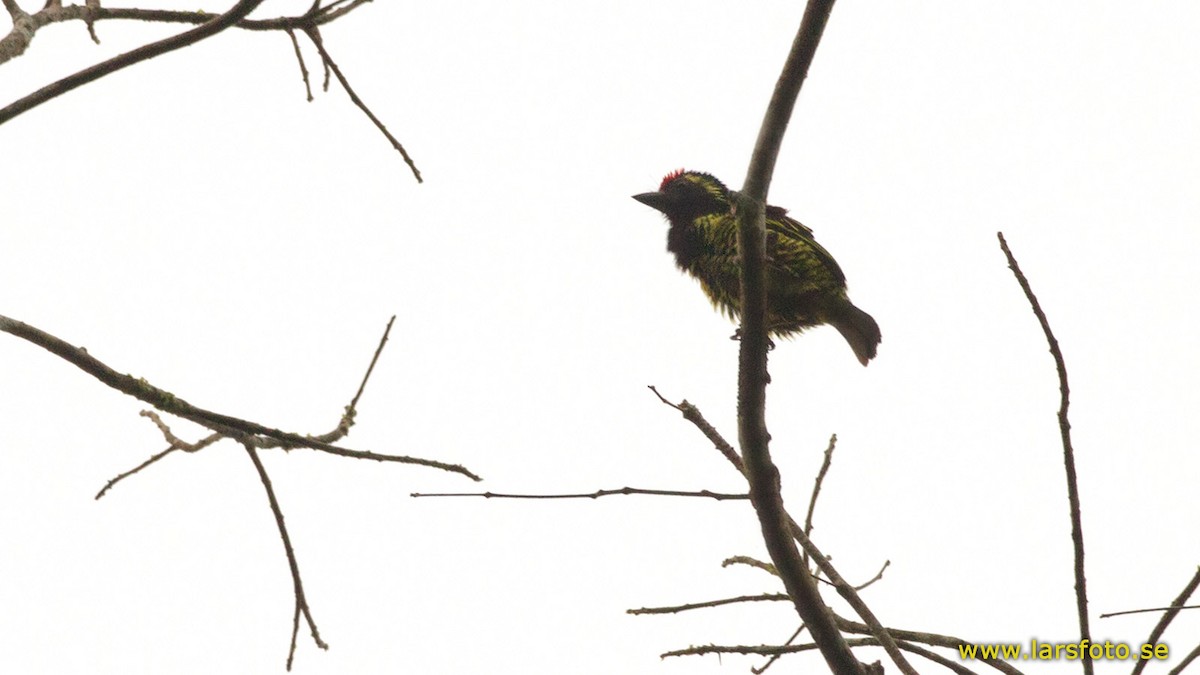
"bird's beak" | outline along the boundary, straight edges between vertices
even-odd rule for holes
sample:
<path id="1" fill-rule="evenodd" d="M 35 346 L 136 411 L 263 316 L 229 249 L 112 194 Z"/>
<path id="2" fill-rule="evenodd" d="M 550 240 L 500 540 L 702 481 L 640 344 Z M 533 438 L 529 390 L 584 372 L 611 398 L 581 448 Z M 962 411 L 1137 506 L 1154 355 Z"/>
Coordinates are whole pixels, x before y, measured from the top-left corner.
<path id="1" fill-rule="evenodd" d="M 632 198 L 661 212 L 666 213 L 669 201 L 666 195 L 661 192 L 650 192 L 634 195 L 633 194 Z"/>

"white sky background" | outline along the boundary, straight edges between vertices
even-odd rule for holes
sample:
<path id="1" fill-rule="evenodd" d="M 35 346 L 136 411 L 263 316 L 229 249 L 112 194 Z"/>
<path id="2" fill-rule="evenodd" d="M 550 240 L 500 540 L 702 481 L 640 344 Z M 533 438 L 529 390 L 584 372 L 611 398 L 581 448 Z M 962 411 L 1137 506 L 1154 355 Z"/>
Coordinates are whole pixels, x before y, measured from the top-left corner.
<path id="1" fill-rule="evenodd" d="M 762 659 L 697 657 L 659 661 L 658 653 L 691 645 L 779 643 L 797 624 L 784 603 L 635 618 L 623 610 L 777 590 L 761 571 L 719 568 L 727 555 L 766 557 L 748 504 L 642 497 L 550 502 L 408 498 L 415 491 L 587 492 L 624 486 L 740 491 L 743 483 L 698 432 L 645 388 L 695 403 L 728 438 L 735 439 L 735 327 L 717 315 L 666 254 L 664 219 L 630 198 L 679 166 L 710 171 L 739 187 L 767 100 L 804 3 L 689 2 L 375 2 L 326 28 L 325 43 L 359 92 L 408 148 L 427 180 L 417 185 L 397 154 L 337 88 L 307 104 L 287 37 L 236 31 L 105 78 L 0 126 L 0 313 L 31 323 L 200 406 L 306 434 L 329 431 L 354 392 L 389 315 L 399 319 L 344 446 L 459 461 L 487 479 L 481 484 L 430 469 L 347 460 L 305 450 L 265 453 L 328 653 L 302 635 L 295 673 L 743 673 Z M 1168 604 L 1200 562 L 1197 437 L 1196 219 L 1200 211 L 1200 5 L 1087 2 L 839 2 L 788 131 L 769 197 L 812 227 L 848 273 L 853 301 L 876 317 L 885 335 L 877 360 L 863 370 L 835 331 L 823 327 L 772 352 L 768 420 L 789 506 L 801 515 L 829 433 L 841 439 L 818 509 L 816 539 L 851 581 L 893 564 L 864 597 L 885 624 L 985 641 L 1072 641 L 1077 634 L 1054 368 L 1041 332 L 995 242 L 1003 229 L 1050 317 L 1070 369 L 1095 638 L 1141 644 L 1156 615 L 1095 620 L 1097 613 Z M 93 502 L 104 482 L 165 447 L 157 429 L 136 415 L 143 407 L 29 343 L 0 335 L 0 671 L 16 673 L 282 673 L 292 614 L 291 578 L 263 492 L 241 448 L 227 441 L 197 455 L 173 456 Z M 41 30 L 26 55 L 0 68 L 0 103 L 175 29 L 104 23 L 96 48 L 78 23 Z M 1195 645 L 1200 617 L 1179 618 L 1166 639 L 1180 656 Z M 824 668 L 809 654 L 773 666 L 780 672 Z M 275 3 L 259 16 L 294 12 L 308 3 Z M 1017 665 L 1029 672 L 1056 672 L 1078 664 Z"/>

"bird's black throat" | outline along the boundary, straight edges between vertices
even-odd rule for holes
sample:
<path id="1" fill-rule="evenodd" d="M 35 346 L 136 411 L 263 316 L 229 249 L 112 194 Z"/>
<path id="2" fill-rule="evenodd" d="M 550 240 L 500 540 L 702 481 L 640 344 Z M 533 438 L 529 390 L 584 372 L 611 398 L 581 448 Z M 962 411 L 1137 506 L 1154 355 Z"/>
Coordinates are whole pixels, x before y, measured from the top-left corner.
<path id="1" fill-rule="evenodd" d="M 690 221 L 676 222 L 673 218 L 668 231 L 667 244 L 667 250 L 673 254 L 677 265 L 681 270 L 690 271 L 692 265 L 704 252 L 704 244 L 699 232 L 693 227 Z"/>

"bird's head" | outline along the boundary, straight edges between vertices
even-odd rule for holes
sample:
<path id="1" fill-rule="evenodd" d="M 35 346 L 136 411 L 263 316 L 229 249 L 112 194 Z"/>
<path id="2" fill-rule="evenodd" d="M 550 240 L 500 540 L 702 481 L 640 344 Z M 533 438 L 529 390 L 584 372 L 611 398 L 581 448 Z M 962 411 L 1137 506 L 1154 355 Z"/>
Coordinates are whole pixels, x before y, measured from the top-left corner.
<path id="1" fill-rule="evenodd" d="M 634 199 L 663 213 L 673 225 L 683 225 L 702 215 L 728 213 L 731 207 L 730 192 L 723 183 L 712 175 L 706 173 L 687 171 L 680 169 L 664 177 L 658 191 L 633 195 Z"/>

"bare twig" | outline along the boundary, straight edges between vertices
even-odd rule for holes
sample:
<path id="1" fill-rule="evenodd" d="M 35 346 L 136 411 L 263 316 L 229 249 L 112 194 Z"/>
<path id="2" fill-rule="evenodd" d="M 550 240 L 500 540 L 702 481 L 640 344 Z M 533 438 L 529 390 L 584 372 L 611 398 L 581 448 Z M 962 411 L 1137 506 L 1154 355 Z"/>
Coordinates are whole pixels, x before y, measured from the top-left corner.
<path id="1" fill-rule="evenodd" d="M 34 107 L 111 73 L 135 64 L 190 45 L 212 36 L 235 24 L 249 14 L 261 4 L 264 0 L 240 0 L 229 10 L 190 30 L 140 47 L 97 64 L 55 82 L 0 109 L 0 125 Z"/>
<path id="2" fill-rule="evenodd" d="M 400 154 L 418 182 L 423 182 L 420 172 L 402 144 L 391 133 L 358 96 L 324 46 L 318 26 L 309 26 L 304 28 L 304 32 L 310 39 L 319 52 L 327 70 L 332 72 L 349 96 L 351 100 L 372 122 Z"/>
<path id="3" fill-rule="evenodd" d="M 20 18 L 24 16 L 29 16 L 22 9 L 15 0 L 3 0 L 3 4 L 14 23 Z"/>
<path id="4" fill-rule="evenodd" d="M 294 29 L 289 28 L 285 30 L 289 37 L 293 47 L 302 76 L 302 80 L 306 91 L 306 100 L 311 103 L 314 99 L 311 87 L 309 73 L 300 48 Z"/>
<path id="5" fill-rule="evenodd" d="M 881 580 L 885 571 L 890 565 L 890 560 L 886 560 L 874 577 L 863 583 L 854 587 L 854 591 L 860 591 Z"/>
<path id="6" fill-rule="evenodd" d="M 902 649 L 911 653 L 916 654 L 924 658 L 940 665 L 960 675 L 976 675 L 973 671 L 958 663 L 941 655 L 908 642 L 902 641 L 897 641 L 897 645 Z"/>
<path id="7" fill-rule="evenodd" d="M 1148 607 L 1144 609 L 1128 609 L 1121 611 L 1109 611 L 1109 613 L 1100 615 L 1100 619 L 1111 619 L 1115 616 L 1123 616 L 1129 614 L 1152 614 L 1158 611 L 1168 611 L 1177 614 L 1175 610 L 1180 609 L 1200 609 L 1200 604 L 1188 604 L 1176 605 L 1172 604 L 1167 607 Z"/>
<path id="8" fill-rule="evenodd" d="M 869 632 L 877 638 L 884 636 L 883 642 L 888 639 L 887 630 L 859 596 L 855 587 L 844 579 L 828 559 L 804 532 L 803 528 L 785 512 L 788 527 L 793 537 L 807 556 L 812 559 L 838 593 L 870 628 Z M 740 458 L 723 438 L 718 431 L 705 421 L 699 410 L 686 402 L 676 405 L 665 399 L 654 387 L 650 387 L 663 403 L 682 412 L 685 418 L 702 430 L 724 456 L 739 472 L 745 475 L 745 468 Z M 772 566 L 772 573 L 778 575 Z M 864 586 L 869 585 L 874 580 L 867 582 Z"/>
<path id="9" fill-rule="evenodd" d="M 1065 362 L 1057 341 L 1051 329 L 1047 318 L 1030 285 L 1009 248 L 1002 232 L 997 232 L 1000 246 L 1012 271 L 1032 308 L 1044 333 L 1057 370 L 1060 387 L 1060 403 L 1058 418 L 1066 475 L 1074 559 L 1074 573 L 1077 611 L 1081 640 L 1090 640 L 1090 633 L 1084 557 L 1084 545 L 1080 501 L 1068 413 L 1070 394 Z M 1092 675 L 1094 668 L 1090 653 L 1085 653 L 1081 659 L 1085 675 Z"/>
<path id="10" fill-rule="evenodd" d="M 972 672 L 959 664 L 955 667 L 948 665 L 952 660 L 919 647 L 915 643 L 955 650 L 972 644 L 960 638 L 945 635 L 891 628 L 886 628 L 886 632 L 892 637 L 900 649 L 919 655 L 965 675 Z M 711 645 L 667 652 L 661 656 L 697 655 L 715 653 L 760 654 L 774 656 L 812 650 L 814 645 L 789 646 L 799 633 L 800 629 L 782 646 L 724 647 Z M 674 606 L 635 609 L 627 610 L 628 614 L 665 614 L 746 602 L 790 600 L 789 596 L 781 594 L 761 594 Z M 872 636 L 847 642 L 852 646 L 880 645 L 878 639 L 873 636 L 875 630 L 865 624 L 835 617 L 839 629 L 851 633 L 867 634 Z M 999 658 L 979 658 L 978 661 L 1008 675 L 1021 675 L 1021 671 Z M 760 674 L 770 663 L 754 671 Z"/>
<path id="11" fill-rule="evenodd" d="M 729 654 L 752 655 L 775 656 L 817 650 L 817 645 L 810 643 L 799 645 L 718 645 L 714 644 L 693 646 L 688 648 L 670 651 L 660 654 L 660 658 L 687 656 L 701 656 L 713 654 Z M 848 646 L 855 646 L 852 641 L 847 641 Z"/>
<path id="12" fill-rule="evenodd" d="M 831 434 L 824 456 L 822 464 L 815 479 L 806 517 L 804 529 L 805 533 L 811 536 L 813 525 L 813 519 L 816 505 L 824 479 L 830 469 L 833 452 L 836 446 L 837 438 L 837 434 Z"/>
<path id="13" fill-rule="evenodd" d="M 708 498 L 720 501 L 725 500 L 749 500 L 749 494 L 718 493 L 706 490 L 696 491 L 686 491 L 664 490 L 624 487 L 617 489 L 604 489 L 589 493 L 547 494 L 520 494 L 485 492 L 435 493 L 411 493 L 410 497 L 471 497 L 542 500 L 551 499 L 594 499 L 602 497 L 618 495 L 641 495 Z"/>
<path id="14" fill-rule="evenodd" d="M 768 601 L 786 601 L 791 600 L 787 594 L 775 593 L 741 596 L 675 606 L 652 607 L 626 610 L 626 614 L 636 615 L 673 614 L 697 609 L 710 608 L 733 604 Z"/>
<path id="15" fill-rule="evenodd" d="M 661 654 L 660 658 L 684 656 L 696 656 L 714 654 L 769 655 L 777 655 L 799 653 L 820 649 L 819 645 L 811 643 L 796 645 L 707 645 L 695 646 L 684 649 L 671 651 Z M 873 646 L 879 644 L 871 638 L 858 638 L 845 641 L 848 647 Z"/>
<path id="16" fill-rule="evenodd" d="M 783 654 L 775 654 L 769 656 L 766 662 L 760 667 L 751 667 L 751 673 L 754 675 L 761 675 L 783 656 Z M 802 623 L 785 642 L 783 646 L 791 646 L 804 630 L 805 626 Z"/>
<path id="17" fill-rule="evenodd" d="M 325 89 L 328 89 L 330 70 L 334 70 L 353 101 L 383 133 L 406 162 L 419 182 L 422 178 L 414 163 L 400 143 L 358 97 L 320 42 L 320 27 L 346 14 L 370 0 L 338 0 L 323 7 L 316 1 L 303 15 L 254 20 L 246 18 L 263 0 L 241 0 L 226 13 L 215 16 L 204 11 L 180 11 L 101 7 L 98 0 L 85 0 L 85 5 L 62 6 L 61 0 L 54 0 L 32 16 L 21 11 L 15 0 L 3 0 L 13 18 L 13 27 L 0 41 L 0 64 L 24 53 L 38 29 L 46 25 L 73 20 L 83 20 L 93 40 L 98 43 L 95 31 L 96 21 L 122 19 L 164 23 L 193 24 L 197 27 L 175 36 L 140 47 L 66 77 L 0 109 L 0 124 L 80 86 L 128 66 L 195 43 L 230 27 L 256 31 L 284 31 L 289 34 L 302 72 L 308 100 L 313 100 L 308 73 L 294 33 L 301 29 L 312 39 L 321 53 L 325 70 Z"/>
<path id="18" fill-rule="evenodd" d="M 1103 619 L 1126 615 L 1163 612 L 1175 612 L 1175 610 L 1187 610 L 1200 609 L 1200 605 L 1171 605 L 1171 606 L 1148 608 L 1144 608 L 1132 610 L 1127 610 L 1100 614 L 1099 618 Z"/>
<path id="19" fill-rule="evenodd" d="M 809 556 L 836 591 L 865 623 L 868 628 L 867 632 L 875 638 L 895 662 L 903 663 L 901 670 L 908 675 L 915 675 L 912 667 L 901 654 L 891 635 L 858 594 L 856 588 L 841 576 L 828 557 L 824 555 L 794 520 L 785 512 L 789 529 L 799 545 Z"/>
<path id="20" fill-rule="evenodd" d="M 334 442 L 348 434 L 357 413 L 357 405 L 363 394 L 366 386 L 385 346 L 388 341 L 390 332 L 396 318 L 394 314 L 389 320 L 373 356 L 356 392 L 351 401 L 346 407 L 343 415 L 334 431 L 327 434 L 310 437 L 316 440 L 328 443 Z"/>
<path id="21" fill-rule="evenodd" d="M 858 623 L 835 616 L 838 630 L 872 635 L 861 644 L 881 644 L 878 635 L 886 635 L 896 647 L 938 661 L 938 656 L 911 644 L 915 642 L 954 649 L 971 644 L 957 637 L 887 628 L 882 625 L 856 592 L 879 580 L 891 561 L 886 561 L 874 578 L 856 587 L 849 584 L 832 565 L 829 560 L 806 535 L 803 528 L 788 516 L 788 527 L 796 540 L 807 554 L 816 562 L 819 570 L 829 578 L 832 585 L 866 623 Z M 723 562 L 723 566 L 743 564 L 763 569 L 778 577 L 778 572 L 773 565 L 744 556 L 734 556 Z M 699 411 L 689 404 L 687 409 L 669 402 L 651 386 L 663 403 L 683 412 L 685 417 L 699 427 L 697 420 L 704 420 Z M 1007 675 L 1021 675 L 1021 671 L 1000 659 L 978 659 L 983 663 Z M 725 442 L 719 433 L 704 421 L 706 435 L 719 447 Z M 761 653 L 775 657 L 799 649 L 772 647 Z M 703 648 L 664 653 L 663 657 L 697 653 L 711 653 Z M 730 459 L 730 463 L 741 470 L 741 462 Z M 955 672 L 971 672 L 960 666 Z M 732 652 L 748 653 L 733 647 Z M 723 453 L 728 459 L 730 454 Z"/>
<path id="22" fill-rule="evenodd" d="M 758 560 L 748 556 L 732 556 L 722 561 L 722 568 L 737 565 L 743 565 L 765 571 L 774 576 L 778 577 L 778 573 L 773 564 Z"/>
<path id="23" fill-rule="evenodd" d="M 961 647 L 969 646 L 974 644 L 953 636 L 893 628 L 886 628 L 887 633 L 896 640 L 898 645 L 904 642 L 912 642 L 957 650 Z M 837 617 L 837 624 L 842 630 L 852 633 L 874 635 L 876 629 L 864 624 Z M 996 658 L 977 658 L 978 661 L 1008 675 L 1022 675 L 1021 671 L 1002 659 Z"/>
<path id="24" fill-rule="evenodd" d="M 696 407 L 685 400 L 678 404 L 673 403 L 663 397 L 653 385 L 647 386 L 659 399 L 662 403 L 679 411 L 683 416 L 703 433 L 723 456 L 735 466 L 739 472 L 744 474 L 744 467 L 740 456 L 735 448 L 725 440 L 717 430 L 707 421 Z"/>
<path id="25" fill-rule="evenodd" d="M 184 11 L 119 7 L 101 7 L 98 2 L 86 0 L 84 5 L 75 4 L 64 6 L 60 0 L 51 0 L 39 11 L 32 15 L 21 12 L 19 25 L 15 15 L 13 29 L 0 40 L 0 64 L 21 55 L 28 47 L 36 31 L 45 26 L 72 21 L 81 21 L 90 26 L 106 20 L 125 20 L 198 26 L 212 20 L 216 14 L 204 10 Z M 240 19 L 233 26 L 239 29 L 250 31 L 275 31 L 301 28 L 306 25 L 326 25 L 370 0 L 354 0 L 344 7 L 338 7 L 342 2 L 335 2 L 299 16 L 283 16 L 267 19 Z M 18 9 L 15 0 L 6 0 L 5 6 Z"/>
<path id="26" fill-rule="evenodd" d="M 102 489 L 95 495 L 94 499 L 99 500 L 111 489 L 119 482 L 138 473 L 146 468 L 162 459 L 172 452 L 179 450 L 177 446 L 171 445 L 164 450 L 155 454 L 134 468 L 119 474 L 108 481 Z M 212 437 L 218 439 L 222 437 L 218 434 L 214 434 Z"/>
<path id="27" fill-rule="evenodd" d="M 1143 644 L 1157 644 L 1173 619 L 1184 609 L 1200 608 L 1200 606 L 1186 607 L 1184 604 L 1200 585 L 1200 566 L 1180 593 L 1172 602 L 1169 608 L 1162 608 L 1158 611 L 1166 610 L 1159 622 L 1155 625 Z M 1147 662 L 1146 660 L 1137 660 L 1130 675 L 1138 675 L 1144 668 Z M 1119 612 L 1115 614 L 1101 615 L 1101 618 L 1140 611 L 1148 610 L 1135 610 L 1127 612 Z"/>
<path id="28" fill-rule="evenodd" d="M 830 469 L 833 453 L 836 446 L 837 438 L 836 434 L 831 434 L 830 439 L 824 454 L 822 464 L 815 479 L 805 520 L 804 531 L 806 535 L 811 536 L 816 505 L 824 479 Z M 806 551 L 803 555 L 803 563 L 807 569 L 809 563 L 809 556 Z"/>
<path id="29" fill-rule="evenodd" d="M 98 500 L 102 497 L 119 482 L 136 474 L 175 451 L 181 451 L 189 453 L 197 452 L 223 438 L 222 434 L 214 433 L 195 443 L 186 442 L 174 435 L 166 423 L 155 412 L 148 410 L 143 410 L 138 415 L 148 418 L 155 424 L 169 444 L 166 449 L 154 455 L 131 470 L 122 473 L 109 480 L 103 488 L 96 494 L 95 499 Z"/>
<path id="30" fill-rule="evenodd" d="M 94 44 L 99 45 L 100 41 L 95 30 L 95 22 L 96 10 L 100 9 L 100 4 L 99 0 L 85 0 L 85 11 L 84 20 L 88 33 Z"/>
<path id="31" fill-rule="evenodd" d="M 937 653 L 911 643 L 902 641 L 896 641 L 899 648 L 922 657 L 946 668 L 959 675 L 975 675 L 974 672 L 958 663 Z M 761 673 L 775 661 L 789 653 L 797 653 L 811 650 L 816 646 L 812 644 L 792 645 L 790 641 L 784 645 L 767 649 L 774 651 L 769 660 L 763 667 L 750 669 L 757 675 Z M 872 637 L 848 640 L 848 643 L 855 647 L 870 646 L 875 646 L 879 644 L 878 640 Z"/>
<path id="32" fill-rule="evenodd" d="M 375 351 L 358 389 L 347 409 L 353 410 L 356 409 L 357 405 L 363 394 L 370 377 L 389 338 L 390 332 L 394 324 L 396 316 L 392 315 L 385 327 L 385 330 Z"/>
<path id="33" fill-rule="evenodd" d="M 117 483 L 137 473 L 163 458 L 172 451 L 179 450 L 190 453 L 196 452 L 226 437 L 223 433 L 214 433 L 194 443 L 184 441 L 175 435 L 156 412 L 145 410 L 138 414 L 152 420 L 169 444 L 167 449 L 155 455 L 133 469 L 122 473 L 110 480 L 94 498 L 99 499 Z M 357 404 L 363 393 L 367 382 L 386 342 L 395 318 L 395 315 L 389 321 L 375 353 L 355 395 L 334 430 L 328 433 L 309 437 L 321 442 L 330 443 L 347 435 L 354 421 Z M 285 445 L 280 441 L 258 437 L 246 437 L 242 439 L 260 449 L 279 447 Z"/>
<path id="34" fill-rule="evenodd" d="M 772 661 L 765 665 L 760 669 L 751 669 L 755 673 L 761 673 L 775 659 L 783 655 L 811 651 L 818 648 L 817 644 L 807 643 L 798 645 L 769 645 L 749 646 L 743 645 L 733 646 L 713 645 L 697 646 L 665 653 L 660 655 L 662 658 L 680 656 L 719 654 L 766 655 L 772 656 Z M 947 668 L 960 675 L 975 675 L 972 671 L 949 659 L 930 651 L 906 642 L 897 642 L 900 648 L 926 658 Z M 848 645 L 854 647 L 879 646 L 879 641 L 872 637 L 847 640 Z"/>
<path id="35" fill-rule="evenodd" d="M 168 392 L 154 386 L 142 379 L 119 373 L 92 356 L 84 349 L 75 347 L 28 324 L 0 315 L 0 330 L 24 339 L 55 354 L 96 378 L 108 386 L 145 402 L 160 410 L 197 423 L 223 434 L 252 444 L 265 438 L 277 442 L 280 447 L 291 448 L 304 447 L 346 457 L 419 465 L 461 474 L 477 481 L 481 480 L 478 476 L 459 465 L 421 458 L 348 449 L 305 436 L 270 428 L 257 423 L 199 408 Z"/>
<path id="36" fill-rule="evenodd" d="M 1197 645 L 1169 671 L 1167 675 L 1180 675 L 1186 667 L 1187 667 L 1194 661 L 1200 658 L 1200 645 Z"/>
<path id="37" fill-rule="evenodd" d="M 748 556 L 733 556 L 722 561 L 722 567 L 727 567 L 735 565 L 744 565 L 766 571 L 774 576 L 778 576 L 778 572 L 772 564 L 757 560 Z M 863 583 L 852 587 L 854 591 L 860 591 L 881 580 L 885 571 L 890 565 L 890 559 L 882 565 L 880 569 L 875 576 Z M 813 575 L 818 581 L 832 585 L 836 587 L 834 583 Z"/>
<path id="38" fill-rule="evenodd" d="M 9 34 L 0 39 L 0 64 L 24 52 L 31 41 L 37 29 L 37 23 L 34 18 L 24 11 L 15 0 L 2 0 L 10 16 L 12 24 Z"/>
<path id="39" fill-rule="evenodd" d="M 177 437 L 157 413 L 149 410 L 144 410 L 139 413 L 139 416 L 145 417 L 151 420 L 156 426 L 169 444 L 171 448 L 181 450 L 188 453 L 194 453 L 212 443 L 204 439 L 196 443 L 189 443 Z M 208 438 L 221 438 L 216 433 Z"/>
<path id="40" fill-rule="evenodd" d="M 328 646 L 321 638 L 313 617 L 305 594 L 295 553 L 283 516 L 269 477 L 258 455 L 257 449 L 248 444 L 242 443 L 263 485 L 283 543 L 293 582 L 295 604 L 291 642 L 286 663 L 287 670 L 291 670 L 296 648 L 300 617 L 303 615 L 309 627 L 311 637 L 319 648 L 327 650 Z"/>

